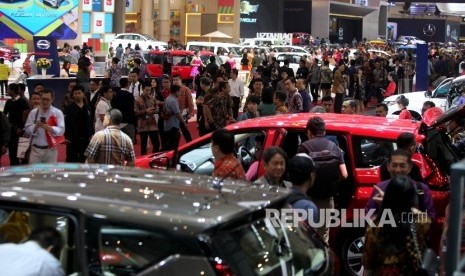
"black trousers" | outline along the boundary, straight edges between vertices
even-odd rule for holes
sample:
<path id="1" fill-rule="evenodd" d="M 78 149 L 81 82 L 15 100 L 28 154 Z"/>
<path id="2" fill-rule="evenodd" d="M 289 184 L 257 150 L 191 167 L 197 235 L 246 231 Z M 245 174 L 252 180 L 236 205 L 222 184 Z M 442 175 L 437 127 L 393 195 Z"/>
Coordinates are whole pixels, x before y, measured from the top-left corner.
<path id="1" fill-rule="evenodd" d="M 169 130 L 164 132 L 163 134 L 164 138 L 164 143 L 162 149 L 162 151 L 168 151 L 173 150 L 178 146 L 179 134 L 179 129 L 174 127 Z"/>
<path id="2" fill-rule="evenodd" d="M 18 165 L 20 164 L 20 159 L 17 158 L 17 149 L 19 141 L 19 138 L 17 134 L 16 133 L 16 128 L 11 128 L 11 132 L 10 139 L 8 146 L 8 148 L 9 154 L 8 154 L 11 166 Z"/>
<path id="3" fill-rule="evenodd" d="M 138 133 L 140 134 L 141 146 L 141 155 L 146 155 L 147 153 L 147 149 L 148 139 L 149 137 L 153 147 L 152 152 L 153 153 L 158 152 L 160 148 L 160 145 L 158 131 L 145 131 Z"/>
<path id="4" fill-rule="evenodd" d="M 8 93 L 8 80 L 0 80 L 0 88 L 1 94 L 2 96 L 6 96 Z"/>
<path id="5" fill-rule="evenodd" d="M 240 97 L 231 97 L 233 102 L 233 108 L 232 106 L 233 115 L 234 119 L 237 119 L 238 117 L 239 110 L 241 102 L 240 99 Z"/>
<path id="6" fill-rule="evenodd" d="M 192 141 L 192 137 L 189 130 L 187 126 L 188 122 L 186 120 L 186 126 L 182 124 L 180 126 L 181 131 L 184 138 L 186 142 L 188 142 Z"/>
<path id="7" fill-rule="evenodd" d="M 71 140 L 71 143 L 66 146 L 66 162 L 73 163 L 83 163 L 86 161 L 86 157 L 84 155 L 86 149 L 89 143 L 89 140 L 85 138 L 77 138 Z"/>
<path id="8" fill-rule="evenodd" d="M 318 83 L 310 83 L 310 90 L 312 97 L 313 103 L 317 103 L 318 101 L 318 96 L 319 88 L 320 84 Z"/>
<path id="9" fill-rule="evenodd" d="M 334 107 L 334 113 L 341 113 L 342 109 L 343 100 L 345 95 L 345 93 L 337 93 L 335 94 Z"/>

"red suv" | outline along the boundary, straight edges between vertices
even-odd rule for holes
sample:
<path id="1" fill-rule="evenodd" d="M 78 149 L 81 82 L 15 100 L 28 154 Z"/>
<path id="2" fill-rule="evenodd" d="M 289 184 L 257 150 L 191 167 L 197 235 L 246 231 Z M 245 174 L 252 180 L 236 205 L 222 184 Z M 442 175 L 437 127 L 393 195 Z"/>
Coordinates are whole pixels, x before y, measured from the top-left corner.
<path id="1" fill-rule="evenodd" d="M 351 209 L 364 208 L 375 184 L 380 181 L 379 167 L 397 146 L 395 141 L 400 133 L 405 132 L 415 133 L 417 142 L 420 146 L 413 158 L 415 163 L 420 167 L 423 176 L 431 190 L 437 215 L 436 220 L 432 227 L 431 243 L 436 250 L 439 245 L 439 239 L 444 218 L 445 208 L 449 200 L 449 180 L 447 172 L 448 164 L 455 161 L 455 155 L 452 150 L 445 126 L 452 119 L 465 117 L 465 105 L 451 110 L 444 114 L 440 111 L 431 109 L 425 113 L 424 122 L 355 115 L 329 114 L 319 114 L 326 122 L 327 134 L 336 137 L 343 152 L 349 175 L 342 185 L 342 196 L 338 199 L 339 207 L 349 209 L 347 216 L 352 217 Z M 265 136 L 264 147 L 279 146 L 285 150 L 289 157 L 295 155 L 298 145 L 306 138 L 306 126 L 308 119 L 316 114 L 300 113 L 251 119 L 227 126 L 226 128 L 234 133 L 238 156 L 245 169 L 251 164 L 254 149 L 243 145 L 246 140 L 261 134 Z M 213 160 L 210 147 L 210 133 L 180 147 L 176 150 L 144 156 L 136 160 L 136 166 L 156 168 L 174 168 L 179 164 L 182 171 L 200 174 L 211 174 L 213 170 Z M 331 228 L 330 244 L 342 259 L 342 264 L 348 273 L 354 275 L 360 270 L 364 235 L 364 228 Z M 265 173 L 261 165 L 259 175 Z"/>
<path id="2" fill-rule="evenodd" d="M 148 63 L 146 67 L 148 74 L 152 77 L 160 77 L 164 74 L 172 76 L 176 75 L 180 75 L 183 81 L 187 81 L 188 82 L 193 80 L 193 77 L 190 75 L 192 67 L 190 63 L 194 55 L 192 51 L 179 50 L 165 51 L 159 51 L 153 50 L 148 53 Z M 216 62 L 218 66 L 222 63 L 221 59 L 211 52 L 203 51 L 199 53 L 201 59 L 204 64 L 208 64 L 210 56 L 215 56 Z"/>

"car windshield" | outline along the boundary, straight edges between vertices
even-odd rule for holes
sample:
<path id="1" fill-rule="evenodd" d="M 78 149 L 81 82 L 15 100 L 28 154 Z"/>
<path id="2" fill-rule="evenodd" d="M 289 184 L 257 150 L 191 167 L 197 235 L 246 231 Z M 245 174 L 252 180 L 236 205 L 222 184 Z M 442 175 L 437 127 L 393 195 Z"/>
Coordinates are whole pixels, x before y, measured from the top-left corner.
<path id="1" fill-rule="evenodd" d="M 438 97 L 442 98 L 447 97 L 448 92 L 452 82 L 450 81 L 448 82 L 443 84 L 438 87 L 435 91 L 435 96 Z"/>
<path id="2" fill-rule="evenodd" d="M 303 224 L 298 227 L 292 227 L 283 223 L 278 219 L 275 220 L 266 218 L 238 228 L 226 233 L 222 233 L 213 239 L 214 245 L 224 257 L 225 263 L 238 264 L 234 257 L 243 256 L 249 266 L 253 271 L 255 275 L 279 275 L 283 274 L 294 275 L 312 275 L 324 266 L 326 259 L 325 249 L 321 243 L 310 238 L 308 231 Z M 292 265 L 294 265 L 294 271 L 292 271 Z"/>
<path id="3" fill-rule="evenodd" d="M 192 56 L 173 56 L 172 59 L 172 64 L 178 66 L 189 66 L 192 59 Z"/>
<path id="4" fill-rule="evenodd" d="M 145 39 L 149 40 L 153 40 L 156 41 L 156 39 L 148 35 L 144 34 L 142 35 Z"/>
<path id="5" fill-rule="evenodd" d="M 242 52 L 240 47 L 229 47 L 229 51 L 232 52 L 234 56 L 242 56 Z"/>

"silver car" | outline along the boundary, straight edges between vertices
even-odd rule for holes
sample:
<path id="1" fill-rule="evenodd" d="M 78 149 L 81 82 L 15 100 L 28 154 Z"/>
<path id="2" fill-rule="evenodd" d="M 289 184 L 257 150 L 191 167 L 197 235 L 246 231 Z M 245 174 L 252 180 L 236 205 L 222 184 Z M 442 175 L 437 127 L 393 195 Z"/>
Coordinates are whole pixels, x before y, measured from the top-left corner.
<path id="1" fill-rule="evenodd" d="M 282 222 L 272 223 L 265 215 L 265 208 L 281 209 L 286 206 L 287 189 L 252 186 L 248 183 L 237 181 L 221 181 L 200 175 L 151 171 L 140 169 L 99 165 L 57 164 L 38 164 L 0 170 L 0 228 L 0 242 L 18 242 L 27 237 L 28 232 L 36 227 L 49 226 L 57 228 L 62 234 L 65 245 L 59 257 L 66 275 L 332 275 L 335 271 L 335 259 L 331 251 L 304 225 L 297 227 L 289 227 Z M 14 224 L 13 232 L 4 230 Z"/>

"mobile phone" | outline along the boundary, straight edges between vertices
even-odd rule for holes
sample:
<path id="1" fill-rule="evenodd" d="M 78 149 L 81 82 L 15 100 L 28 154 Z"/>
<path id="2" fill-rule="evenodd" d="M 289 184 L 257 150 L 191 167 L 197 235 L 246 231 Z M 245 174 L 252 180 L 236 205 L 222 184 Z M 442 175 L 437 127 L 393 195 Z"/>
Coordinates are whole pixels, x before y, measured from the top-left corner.
<path id="1" fill-rule="evenodd" d="M 40 117 L 40 121 L 43 123 L 47 122 L 46 121 L 46 117 L 45 116 L 41 116 L 43 117 Z"/>

